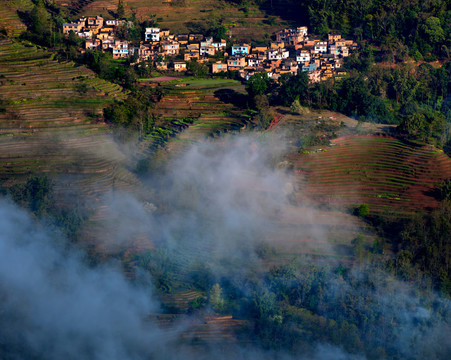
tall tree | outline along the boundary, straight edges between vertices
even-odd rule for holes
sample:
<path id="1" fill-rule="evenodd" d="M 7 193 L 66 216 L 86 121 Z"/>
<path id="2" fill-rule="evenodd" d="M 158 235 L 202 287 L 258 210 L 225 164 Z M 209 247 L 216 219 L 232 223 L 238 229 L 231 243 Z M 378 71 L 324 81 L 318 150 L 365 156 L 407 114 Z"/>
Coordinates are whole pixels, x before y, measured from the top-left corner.
<path id="1" fill-rule="evenodd" d="M 287 106 L 291 105 L 293 101 L 298 97 L 301 101 L 307 98 L 308 92 L 308 88 L 309 78 L 307 72 L 302 72 L 295 76 L 285 76 L 285 74 L 281 77 L 281 81 L 282 85 L 280 91 L 281 99 Z"/>
<path id="2" fill-rule="evenodd" d="M 33 32 L 41 36 L 49 32 L 49 14 L 45 8 L 43 0 L 38 0 L 30 13 L 31 29 Z"/>
<path id="3" fill-rule="evenodd" d="M 251 97 L 253 97 L 258 95 L 262 95 L 266 93 L 268 89 L 269 83 L 269 79 L 266 72 L 262 72 L 264 73 L 256 73 L 250 77 L 246 85 L 246 89 Z"/>
<path id="4" fill-rule="evenodd" d="M 117 10 L 116 12 L 117 18 L 121 19 L 125 17 L 125 10 L 123 2 L 123 0 L 119 0 L 118 3 Z"/>

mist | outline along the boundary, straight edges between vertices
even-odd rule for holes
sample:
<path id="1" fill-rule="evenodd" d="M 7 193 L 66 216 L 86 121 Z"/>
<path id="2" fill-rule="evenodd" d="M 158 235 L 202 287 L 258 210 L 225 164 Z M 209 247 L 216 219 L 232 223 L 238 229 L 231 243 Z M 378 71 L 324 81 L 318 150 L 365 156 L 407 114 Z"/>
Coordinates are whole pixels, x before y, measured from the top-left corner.
<path id="1" fill-rule="evenodd" d="M 126 281 L 117 264 L 105 264 L 95 268 L 88 267 L 84 262 L 84 254 L 77 249 L 68 247 L 64 239 L 35 223 L 27 213 L 8 202 L 0 200 L 0 209 L 0 297 L 2 305 L 0 315 L 0 353 L 2 358 L 24 358 L 43 357 L 51 359 L 77 359 L 81 358 L 100 359 L 132 359 L 151 354 L 156 349 L 147 346 L 148 341 L 158 345 L 163 333 L 144 320 L 149 313 L 158 311 L 159 305 L 153 300 L 151 286 L 138 288 Z"/>
<path id="2" fill-rule="evenodd" d="M 264 347 L 254 340 L 244 344 L 205 344 L 199 349 L 179 339 L 188 337 L 195 323 L 202 322 L 205 315 L 214 315 L 215 311 L 208 305 L 200 312 L 175 320 L 169 328 L 160 327 L 152 316 L 165 311 L 160 299 L 161 292 L 199 286 L 199 274 L 209 273 L 201 284 L 207 298 L 213 284 L 218 283 L 232 290 L 235 301 L 244 302 L 244 309 L 231 309 L 231 313 L 244 317 L 258 294 L 273 294 L 277 299 L 277 276 L 268 281 L 268 265 L 257 252 L 263 241 L 277 248 L 270 234 L 287 230 L 278 223 L 287 206 L 300 223 L 310 223 L 317 215 L 314 209 L 293 202 L 293 193 L 297 192 L 297 199 L 302 198 L 282 158 L 284 147 L 279 139 L 254 136 L 223 138 L 190 146 L 185 152 L 168 160 L 164 166 L 144 180 L 143 187 L 132 192 L 116 191 L 105 194 L 102 200 L 107 220 L 97 235 L 97 242 L 119 253 L 134 252 L 143 257 L 136 267 L 135 281 L 124 278 L 120 262 L 111 260 L 96 266 L 88 265 L 87 256 L 82 249 L 70 243 L 58 232 L 35 220 L 25 211 L 5 200 L 0 200 L 0 357 L 8 359 L 37 358 L 60 359 L 84 358 L 95 359 L 257 359 L 366 359 L 363 350 L 351 354 L 340 341 L 333 343 L 323 338 L 312 339 L 302 352 Z M 359 328 L 366 331 L 380 343 L 407 358 L 429 356 L 446 359 L 451 352 L 451 344 L 447 336 L 450 330 L 450 302 L 429 291 L 420 292 L 413 285 L 395 280 L 382 269 L 374 270 L 369 278 L 363 268 L 368 265 L 351 266 L 347 276 L 337 275 L 334 269 L 338 261 L 296 259 L 298 266 L 289 282 L 280 280 L 289 293 L 310 285 L 307 268 L 330 265 L 324 273 L 324 298 L 320 299 L 320 317 L 335 319 L 350 315 L 333 312 L 356 295 L 363 300 L 349 305 L 349 313 L 367 315 L 369 305 L 374 308 L 379 321 L 373 330 L 370 323 Z M 160 249 L 164 258 L 158 271 L 168 271 L 168 283 L 162 285 L 151 270 L 156 266 L 154 257 L 145 258 L 146 254 Z M 321 227 L 309 227 L 320 247 L 335 248 L 326 241 L 326 234 Z M 288 313 L 276 312 L 271 316 L 289 329 L 294 328 Z M 385 327 L 396 322 L 397 336 L 385 332 Z M 252 326 L 248 337 L 255 339 Z M 309 331 L 301 329 L 295 336 Z M 355 223 L 343 224 L 355 227 Z M 303 307 L 311 306 L 300 302 Z"/>

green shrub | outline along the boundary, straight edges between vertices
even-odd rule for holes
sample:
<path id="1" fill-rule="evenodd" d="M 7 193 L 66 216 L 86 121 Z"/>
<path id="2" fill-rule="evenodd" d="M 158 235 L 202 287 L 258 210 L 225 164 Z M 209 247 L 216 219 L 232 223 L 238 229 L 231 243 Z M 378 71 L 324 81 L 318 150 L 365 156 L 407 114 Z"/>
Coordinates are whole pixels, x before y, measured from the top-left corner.
<path id="1" fill-rule="evenodd" d="M 369 215 L 370 210 L 368 204 L 364 204 L 363 202 L 357 209 L 357 213 L 359 217 L 365 217 Z"/>

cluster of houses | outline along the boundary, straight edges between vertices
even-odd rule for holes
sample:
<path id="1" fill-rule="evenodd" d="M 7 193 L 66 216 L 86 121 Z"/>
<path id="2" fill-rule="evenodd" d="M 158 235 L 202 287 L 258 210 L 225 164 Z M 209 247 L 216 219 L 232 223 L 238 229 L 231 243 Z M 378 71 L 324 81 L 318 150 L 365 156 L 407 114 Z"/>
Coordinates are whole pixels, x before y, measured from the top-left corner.
<path id="1" fill-rule="evenodd" d="M 302 71 L 307 72 L 312 83 L 333 78 L 338 79 L 347 74 L 343 67 L 343 59 L 348 56 L 357 45 L 353 40 L 343 39 L 340 34 L 334 32 L 329 34 L 327 42 L 315 37 L 308 36 L 308 27 L 301 27 L 284 29 L 275 33 L 275 39 L 268 47 L 264 46 L 252 47 L 247 43 L 234 44 L 228 48 L 225 40 L 216 41 L 211 37 L 205 37 L 201 34 L 170 34 L 169 30 L 162 29 L 155 27 L 145 28 L 143 39 L 138 47 L 117 38 L 116 32 L 119 26 L 127 26 L 127 20 L 104 20 L 101 16 L 80 18 L 77 22 L 63 24 L 63 33 L 68 34 L 72 31 L 80 37 L 85 39 L 85 48 L 112 52 L 114 58 L 119 59 L 135 54 L 138 62 L 149 61 L 161 70 L 187 71 L 187 61 L 195 61 L 208 64 L 211 68 L 212 73 L 236 71 L 246 80 L 256 72 L 266 72 L 270 78 L 277 80 L 283 74 L 288 73 L 294 75 Z"/>

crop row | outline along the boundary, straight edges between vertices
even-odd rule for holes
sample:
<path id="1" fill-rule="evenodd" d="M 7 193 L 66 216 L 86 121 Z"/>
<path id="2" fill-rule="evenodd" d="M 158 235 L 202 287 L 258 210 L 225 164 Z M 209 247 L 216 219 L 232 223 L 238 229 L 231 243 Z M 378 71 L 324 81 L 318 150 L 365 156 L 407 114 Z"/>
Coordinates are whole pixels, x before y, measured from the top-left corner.
<path id="1" fill-rule="evenodd" d="M 324 152 L 306 155 L 301 155 L 294 158 L 295 168 L 300 170 L 298 177 L 300 186 L 312 197 L 328 202 L 337 202 L 350 205 L 365 202 L 377 211 L 384 208 L 379 206 L 389 206 L 399 213 L 406 213 L 417 209 L 437 206 L 437 200 L 430 195 L 437 183 L 451 175 L 451 160 L 442 152 L 431 147 L 421 146 L 413 146 L 392 138 L 362 136 L 342 139 L 334 141 L 337 146 L 329 148 Z"/>

